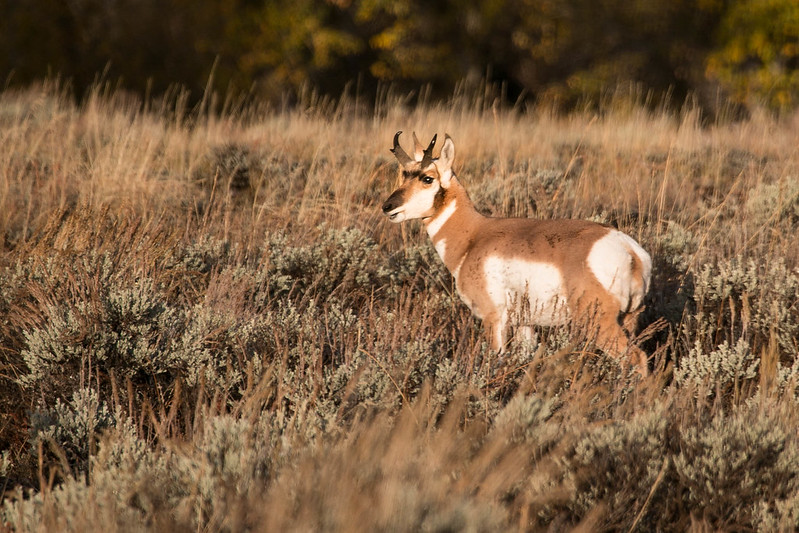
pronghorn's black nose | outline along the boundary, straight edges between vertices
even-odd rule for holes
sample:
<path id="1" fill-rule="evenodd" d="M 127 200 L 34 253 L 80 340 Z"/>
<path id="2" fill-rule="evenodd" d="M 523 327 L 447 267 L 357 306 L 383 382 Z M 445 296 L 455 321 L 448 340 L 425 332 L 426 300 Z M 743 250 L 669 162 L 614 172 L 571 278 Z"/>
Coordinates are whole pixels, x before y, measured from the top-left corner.
<path id="1" fill-rule="evenodd" d="M 382 207 L 383 214 L 388 214 L 393 211 L 399 207 L 404 204 L 403 192 L 400 188 L 392 193 L 384 203 Z"/>

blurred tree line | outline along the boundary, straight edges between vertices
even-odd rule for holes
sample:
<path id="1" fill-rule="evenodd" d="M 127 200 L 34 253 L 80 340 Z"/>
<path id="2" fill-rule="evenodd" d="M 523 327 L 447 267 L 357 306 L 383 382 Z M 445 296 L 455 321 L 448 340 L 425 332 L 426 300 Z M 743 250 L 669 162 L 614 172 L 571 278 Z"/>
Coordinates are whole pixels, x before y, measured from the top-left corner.
<path id="1" fill-rule="evenodd" d="M 145 0 L 0 0 L 0 72 L 10 84 L 25 84 L 48 75 L 68 77 L 78 94 L 94 83 L 99 75 L 137 93 L 160 94 L 176 83 L 188 88 L 195 99 L 201 97 L 207 85 L 219 93 L 246 93 L 276 101 L 305 87 L 338 97 L 350 83 L 361 94 L 372 97 L 382 84 L 406 91 L 427 85 L 435 96 L 450 94 L 458 81 L 485 78 L 505 85 L 509 99 L 551 100 L 565 107 L 601 99 L 603 93 L 625 84 L 659 99 L 667 95 L 678 104 L 689 94 L 707 109 L 729 99 L 744 105 L 756 101 L 782 111 L 799 105 L 799 2 L 795 0 Z"/>

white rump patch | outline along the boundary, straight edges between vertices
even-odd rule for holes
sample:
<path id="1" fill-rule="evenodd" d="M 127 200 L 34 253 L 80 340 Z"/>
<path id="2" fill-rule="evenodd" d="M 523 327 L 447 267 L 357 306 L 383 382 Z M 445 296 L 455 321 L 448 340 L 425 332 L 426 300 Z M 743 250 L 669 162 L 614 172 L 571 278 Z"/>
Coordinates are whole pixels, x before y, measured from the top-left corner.
<path id="1" fill-rule="evenodd" d="M 649 255 L 634 239 L 619 231 L 613 230 L 594 244 L 587 258 L 588 267 L 599 281 L 619 302 L 622 313 L 635 309 L 640 306 L 647 291 L 651 274 L 651 259 Z M 641 261 L 642 273 L 642 279 L 633 279 L 633 253 Z"/>
<path id="2" fill-rule="evenodd" d="M 548 263 L 528 261 L 520 259 L 491 256 L 484 261 L 484 270 L 486 281 L 486 289 L 491 299 L 498 308 L 507 310 L 514 309 L 521 311 L 523 319 L 537 325 L 547 326 L 563 324 L 568 318 L 568 308 L 564 292 L 562 276 L 558 268 Z"/>

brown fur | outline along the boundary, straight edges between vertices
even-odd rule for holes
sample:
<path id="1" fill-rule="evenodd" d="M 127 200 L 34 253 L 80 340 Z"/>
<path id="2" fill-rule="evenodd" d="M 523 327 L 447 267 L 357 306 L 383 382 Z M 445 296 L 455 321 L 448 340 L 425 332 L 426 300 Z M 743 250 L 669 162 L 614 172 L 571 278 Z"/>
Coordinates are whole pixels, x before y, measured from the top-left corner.
<path id="1" fill-rule="evenodd" d="M 502 351 L 507 339 L 507 306 L 498 307 L 488 292 L 484 266 L 489 257 L 520 259 L 555 266 L 560 273 L 563 290 L 570 317 L 595 337 L 598 344 L 605 352 L 617 357 L 626 356 L 642 374 L 648 373 L 645 354 L 630 343 L 629 337 L 634 331 L 642 305 L 623 309 L 618 299 L 603 286 L 588 265 L 588 258 L 594 244 L 614 230 L 607 226 L 587 221 L 566 219 L 548 220 L 485 217 L 476 210 L 467 192 L 454 175 L 449 176 L 445 187 L 437 163 L 423 170 L 417 164 L 405 168 L 403 184 L 389 197 L 383 209 L 388 214 L 418 194 L 432 194 L 431 185 L 440 187 L 428 208 L 420 209 L 414 218 L 421 218 L 445 264 L 456 278 L 456 287 L 464 302 L 484 321 L 493 349 Z M 631 291 L 643 292 L 646 284 L 641 260 L 628 245 L 632 280 L 626 280 Z M 453 201 L 456 206 L 444 223 L 437 219 L 451 207 Z M 434 177 L 436 184 L 424 184 L 423 176 Z"/>

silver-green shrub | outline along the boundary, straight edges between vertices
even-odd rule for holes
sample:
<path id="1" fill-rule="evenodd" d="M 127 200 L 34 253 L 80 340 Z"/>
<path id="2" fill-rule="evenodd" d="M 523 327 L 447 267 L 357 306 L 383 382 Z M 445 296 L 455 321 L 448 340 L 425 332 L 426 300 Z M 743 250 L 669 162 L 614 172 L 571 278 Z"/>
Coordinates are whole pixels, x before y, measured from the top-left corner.
<path id="1" fill-rule="evenodd" d="M 564 467 L 565 483 L 572 491 L 569 506 L 577 516 L 584 516 L 599 505 L 607 506 L 609 516 L 605 519 L 616 527 L 625 520 L 633 519 L 630 509 L 641 509 L 652 488 L 657 488 L 656 481 L 669 460 L 667 449 L 669 421 L 663 406 L 655 406 L 652 410 L 626 421 L 603 425 L 585 432 L 566 454 Z M 658 504 L 651 513 L 650 517 L 657 519 Z"/>
<path id="2" fill-rule="evenodd" d="M 10 454 L 9 450 L 3 450 L 0 454 L 0 477 L 5 477 L 9 473 L 12 466 L 12 462 L 10 458 Z"/>
<path id="3" fill-rule="evenodd" d="M 98 439 L 97 451 L 90 459 L 91 466 L 86 476 L 69 476 L 49 491 L 30 494 L 27 498 L 6 501 L 0 513 L 4 522 L 16 531 L 39 531 L 45 523 L 55 530 L 76 532 L 113 527 L 119 531 L 148 531 L 147 522 L 174 498 L 176 488 L 165 455 L 154 451 L 151 443 L 140 438 L 131 420 L 119 415 L 116 425 L 107 429 L 103 437 Z"/>
<path id="4" fill-rule="evenodd" d="M 775 417 L 757 409 L 741 410 L 729 414 L 717 413 L 707 424 L 688 427 L 681 431 L 680 451 L 674 458 L 674 468 L 680 484 L 686 491 L 686 502 L 697 516 L 704 516 L 718 527 L 733 524 L 749 524 L 751 528 L 758 525 L 755 516 L 765 508 L 772 508 L 780 502 L 794 497 L 799 489 L 799 446 L 792 429 L 785 428 Z"/>
<path id="5" fill-rule="evenodd" d="M 197 241 L 184 244 L 176 250 L 173 257 L 168 258 L 168 265 L 185 273 L 205 275 L 222 268 L 229 264 L 235 256 L 237 248 L 228 241 L 211 236 L 202 236 Z"/>
<path id="6" fill-rule="evenodd" d="M 171 473 L 171 482 L 175 488 L 173 495 L 179 508 L 190 511 L 193 516 L 187 516 L 186 521 L 200 524 L 212 520 L 223 523 L 230 506 L 235 505 L 235 499 L 241 495 L 254 495 L 263 491 L 267 480 L 272 473 L 273 447 L 275 443 L 270 434 L 271 423 L 260 424 L 256 421 L 225 415 L 205 418 L 201 431 L 194 442 L 195 448 L 189 452 L 176 452 L 169 454 L 167 465 Z M 267 416 L 260 420 L 272 422 L 271 418 Z"/>
<path id="7" fill-rule="evenodd" d="M 254 498 L 263 492 L 272 470 L 275 446 L 279 442 L 273 417 L 265 413 L 253 419 L 238 418 L 228 415 L 204 417 L 193 445 L 158 447 L 141 438 L 132 421 L 124 418 L 99 441 L 97 454 L 91 457 L 91 467 L 87 476 L 69 476 L 61 483 L 44 493 L 31 494 L 29 498 L 5 502 L 1 515 L 4 522 L 17 531 L 38 531 L 44 522 L 61 531 L 85 531 L 91 529 L 113 527 L 120 531 L 144 531 L 171 528 L 178 524 L 195 528 L 201 524 L 217 529 L 240 530 L 238 507 L 242 499 Z"/>
<path id="8" fill-rule="evenodd" d="M 698 245 L 697 239 L 691 230 L 674 221 L 668 221 L 659 241 L 661 248 L 662 259 L 678 271 L 685 272 L 689 266 L 692 256 L 696 252 Z"/>
<path id="9" fill-rule="evenodd" d="M 785 364 L 781 362 L 777 362 L 775 385 L 777 391 L 781 396 L 788 397 L 799 403 L 799 354 L 795 354 L 792 362 Z"/>
<path id="10" fill-rule="evenodd" d="M 114 426 L 116 420 L 105 402 L 101 402 L 97 393 L 94 389 L 86 387 L 75 391 L 69 402 L 63 402 L 58 398 L 52 408 L 42 407 L 33 411 L 30 416 L 30 441 L 34 454 L 41 443 L 46 452 L 49 446 L 55 446 L 58 454 L 63 453 L 70 466 L 80 472 L 84 472 L 88 464 L 90 455 L 96 440 L 102 431 Z"/>
<path id="11" fill-rule="evenodd" d="M 799 178 L 791 176 L 777 182 L 769 183 L 760 183 L 749 191 L 745 205 L 745 211 L 749 221 L 757 227 L 764 226 L 769 227 L 786 220 L 794 228 L 799 221 Z"/>
<path id="12" fill-rule="evenodd" d="M 702 343 L 702 349 L 708 351 L 726 341 L 730 346 L 742 337 L 750 344 L 752 351 L 757 353 L 775 339 L 781 356 L 793 358 L 799 351 L 799 274 L 797 270 L 788 268 L 783 260 L 778 258 L 765 263 L 757 263 L 751 259 L 746 260 L 731 258 L 714 265 L 707 264 L 695 275 L 693 299 L 695 308 L 686 321 L 686 333 Z"/>
<path id="13" fill-rule="evenodd" d="M 536 160 L 524 159 L 525 160 L 503 162 L 495 160 L 486 162 L 474 175 L 486 176 L 479 184 L 473 184 L 469 190 L 473 191 L 478 208 L 499 216 L 554 216 L 558 205 L 564 201 L 572 199 L 574 195 L 573 181 L 563 168 L 544 166 Z M 552 197 L 557 197 L 558 203 L 553 205 Z M 508 168 L 502 168 L 503 163 Z"/>
<path id="14" fill-rule="evenodd" d="M 504 432 L 512 442 L 530 442 L 540 445 L 551 438 L 555 432 L 553 427 L 547 423 L 552 415 L 552 400 L 545 400 L 536 395 L 516 394 L 499 412 L 495 418 L 493 431 L 498 432 Z"/>
<path id="15" fill-rule="evenodd" d="M 752 518 L 758 532 L 769 533 L 777 531 L 784 532 L 795 531 L 799 530 L 799 491 L 785 497 L 770 501 L 766 500 L 758 502 L 755 506 L 753 513 L 754 518 Z"/>
<path id="16" fill-rule="evenodd" d="M 239 391 L 246 378 L 245 373 L 249 363 L 262 367 L 264 330 L 259 320 L 253 316 L 243 319 L 234 315 L 232 310 L 215 309 L 206 305 L 198 304 L 187 310 L 177 337 L 172 339 L 164 352 L 152 354 L 160 359 L 159 367 L 164 371 L 180 373 L 186 384 L 193 387 L 202 383 L 214 390 L 227 391 Z M 245 361 L 245 353 L 249 355 Z"/>
<path id="17" fill-rule="evenodd" d="M 157 374 L 165 370 L 161 356 L 180 326 L 180 314 L 166 299 L 162 288 L 153 280 L 147 277 L 133 278 L 107 253 L 90 252 L 79 257 L 51 258 L 44 262 L 31 260 L 18 264 L 10 284 L 20 290 L 30 291 L 38 305 L 27 329 L 20 333 L 26 343 L 20 354 L 26 365 L 26 371 L 16 378 L 24 387 L 38 387 L 50 394 L 59 394 L 58 388 L 75 381 L 81 373 L 88 378 L 91 372 L 101 369 L 112 369 L 120 377 Z M 60 291 L 55 295 L 46 295 L 45 291 Z"/>
<path id="18" fill-rule="evenodd" d="M 737 391 L 745 383 L 756 378 L 760 360 L 753 354 L 749 345 L 744 339 L 739 339 L 731 348 L 726 341 L 716 349 L 706 353 L 698 340 L 688 354 L 679 360 L 674 371 L 674 376 L 676 384 L 681 387 L 704 390 L 708 396 L 719 392 Z"/>
<path id="19" fill-rule="evenodd" d="M 359 229 L 326 229 L 319 239 L 303 244 L 291 244 L 286 233 L 275 233 L 270 236 L 266 244 L 269 253 L 267 266 L 271 291 L 276 295 L 294 292 L 304 293 L 312 289 L 323 294 L 330 294 L 334 292 L 347 293 L 354 290 L 369 290 L 372 285 L 377 284 L 375 269 L 380 262 L 377 252 L 377 244 Z"/>

